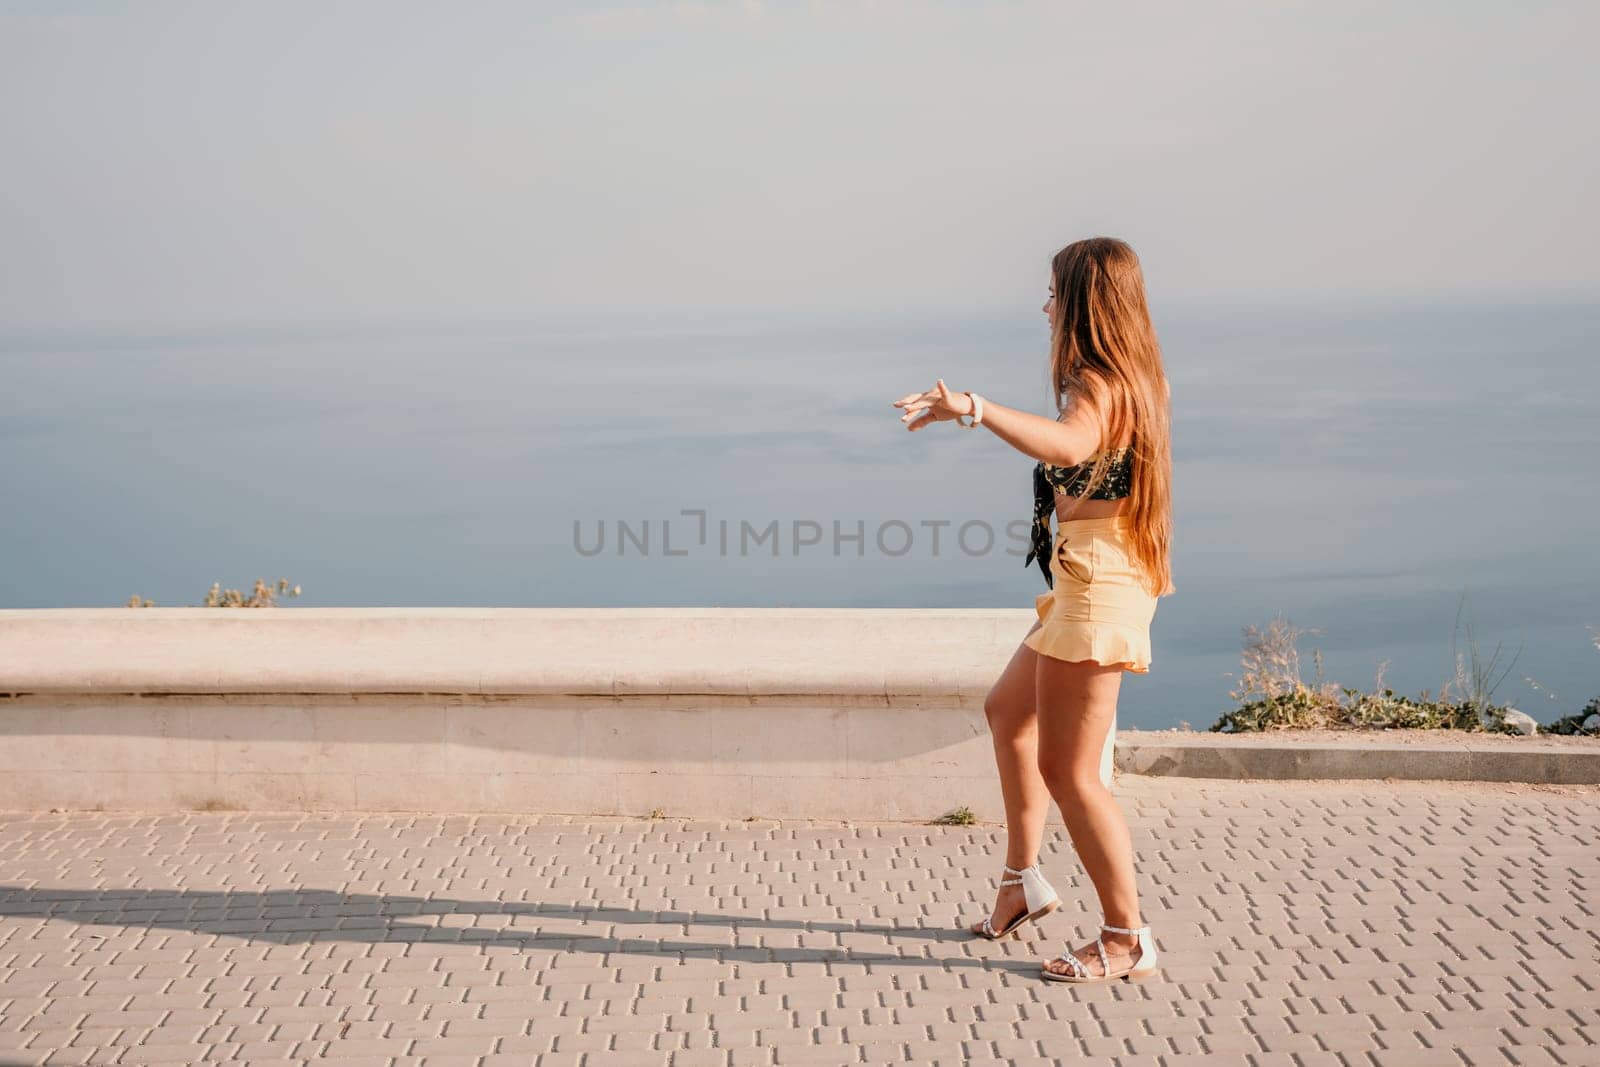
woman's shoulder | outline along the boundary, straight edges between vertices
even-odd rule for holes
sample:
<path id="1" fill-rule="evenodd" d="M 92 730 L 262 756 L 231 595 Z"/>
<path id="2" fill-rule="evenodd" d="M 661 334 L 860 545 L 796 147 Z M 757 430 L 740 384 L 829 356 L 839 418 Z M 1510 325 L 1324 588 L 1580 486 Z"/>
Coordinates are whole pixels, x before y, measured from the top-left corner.
<path id="1" fill-rule="evenodd" d="M 1125 464 L 1132 458 L 1133 436 L 1125 430 L 1120 436 L 1119 443 L 1108 446 L 1105 437 L 1110 429 L 1107 407 L 1106 387 L 1089 379 L 1081 379 L 1071 383 L 1059 397 L 1056 421 L 1063 422 L 1087 416 L 1098 428 L 1100 436 L 1100 447 L 1083 461 L 1074 465 L 1057 465 L 1039 461 L 1035 468 L 1047 472 L 1068 472 L 1086 470 L 1091 467 L 1103 456 L 1108 456 L 1114 465 Z"/>

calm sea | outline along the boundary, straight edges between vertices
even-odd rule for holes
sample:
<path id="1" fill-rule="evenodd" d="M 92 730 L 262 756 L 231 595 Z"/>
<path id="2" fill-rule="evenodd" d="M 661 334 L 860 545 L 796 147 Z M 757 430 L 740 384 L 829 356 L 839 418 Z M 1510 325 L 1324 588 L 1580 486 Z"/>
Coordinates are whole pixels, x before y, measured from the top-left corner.
<path id="1" fill-rule="evenodd" d="M 137 592 L 163 606 L 199 603 L 213 581 L 246 590 L 257 576 L 302 584 L 298 605 L 1030 607 L 1044 580 L 1021 560 L 1033 462 L 989 434 L 940 426 L 908 435 L 889 402 L 940 377 L 1010 405 L 1046 413 L 1044 316 L 1021 310 L 701 319 L 36 332 L 0 334 L 1 607 L 116 606 Z M 1152 675 L 1123 678 L 1123 726 L 1210 725 L 1227 706 L 1244 626 L 1284 617 L 1322 632 L 1301 643 L 1306 678 L 1320 647 L 1330 679 L 1365 686 L 1387 659 L 1386 683 L 1400 692 L 1435 691 L 1454 671 L 1457 614 L 1464 592 L 1480 650 L 1518 656 L 1496 694 L 1545 722 L 1600 694 L 1600 656 L 1585 625 L 1600 627 L 1599 303 L 1174 307 L 1157 313 L 1175 403 L 1175 586 L 1156 612 Z"/>

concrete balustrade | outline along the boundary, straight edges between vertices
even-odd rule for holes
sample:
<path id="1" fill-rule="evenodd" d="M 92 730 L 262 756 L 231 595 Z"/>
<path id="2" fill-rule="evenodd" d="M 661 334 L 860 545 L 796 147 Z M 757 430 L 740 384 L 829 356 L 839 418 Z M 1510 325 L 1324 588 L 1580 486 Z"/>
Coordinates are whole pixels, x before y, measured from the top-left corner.
<path id="1" fill-rule="evenodd" d="M 64 609 L 0 611 L 0 808 L 489 811 L 745 818 L 926 819 L 966 805 L 982 820 L 1004 818 L 983 700 L 1035 617 L 1032 609 L 292 609 Z M 1103 780 L 1111 782 L 1112 736 L 1101 757 Z"/>

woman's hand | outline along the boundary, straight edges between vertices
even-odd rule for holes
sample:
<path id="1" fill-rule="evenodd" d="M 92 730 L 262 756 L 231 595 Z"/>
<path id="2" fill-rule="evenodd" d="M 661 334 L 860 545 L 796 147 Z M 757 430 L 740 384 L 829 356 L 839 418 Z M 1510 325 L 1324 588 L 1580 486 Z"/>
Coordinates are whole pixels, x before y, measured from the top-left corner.
<path id="1" fill-rule="evenodd" d="M 946 421 L 973 414 L 975 405 L 971 397 L 964 393 L 950 393 L 942 379 L 938 379 L 934 388 L 926 392 L 910 394 L 894 402 L 892 406 L 904 408 L 905 412 L 900 419 L 904 423 L 911 419 L 906 429 L 913 431 L 935 422 Z"/>

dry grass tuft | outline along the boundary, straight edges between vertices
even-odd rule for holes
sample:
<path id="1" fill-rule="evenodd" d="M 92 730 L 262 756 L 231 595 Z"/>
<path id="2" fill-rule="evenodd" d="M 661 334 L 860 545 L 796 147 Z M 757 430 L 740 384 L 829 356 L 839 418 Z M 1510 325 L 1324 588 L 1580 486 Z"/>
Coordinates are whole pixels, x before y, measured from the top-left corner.
<path id="1" fill-rule="evenodd" d="M 248 596 L 235 589 L 222 589 L 219 583 L 214 583 L 201 606 L 225 608 L 264 608 L 275 607 L 279 596 L 296 597 L 301 594 L 301 586 L 297 584 L 291 586 L 287 579 L 281 578 L 273 586 L 258 578 L 252 591 Z M 153 601 L 134 594 L 124 605 L 131 608 L 146 608 L 155 606 Z"/>

